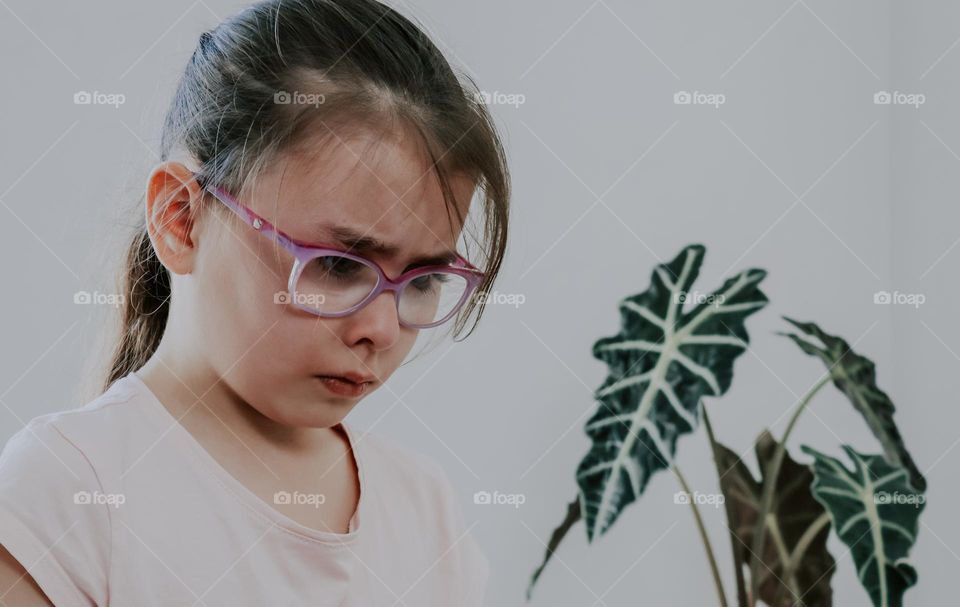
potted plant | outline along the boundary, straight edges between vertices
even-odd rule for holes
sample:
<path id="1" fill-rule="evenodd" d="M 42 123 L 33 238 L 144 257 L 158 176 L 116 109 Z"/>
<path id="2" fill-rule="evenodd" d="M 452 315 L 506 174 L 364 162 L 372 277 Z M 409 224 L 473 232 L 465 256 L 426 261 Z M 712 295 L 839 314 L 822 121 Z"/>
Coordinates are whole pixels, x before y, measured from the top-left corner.
<path id="1" fill-rule="evenodd" d="M 582 519 L 589 543 L 609 531 L 623 510 L 642 496 L 652 475 L 671 470 L 687 497 L 691 490 L 674 460 L 679 438 L 703 427 L 711 446 L 728 522 L 738 606 L 752 607 L 760 601 L 773 606 L 828 606 L 832 604 L 831 576 L 836 562 L 826 548 L 831 529 L 847 547 L 863 587 L 876 607 L 899 607 L 906 590 L 917 582 L 917 572 L 905 560 L 916 539 L 919 517 L 925 505 L 926 482 L 906 448 L 894 421 L 894 403 L 876 384 L 875 363 L 853 351 L 844 339 L 827 333 L 814 324 L 785 318 L 794 331 L 782 333 L 808 355 L 818 358 L 827 368 L 823 376 L 798 402 L 779 441 L 767 431 L 760 432 L 754 451 L 761 474 L 758 479 L 736 453 L 716 440 L 704 400 L 723 396 L 732 384 L 735 360 L 749 347 L 746 319 L 769 303 L 759 286 L 767 273 L 760 269 L 748 269 L 726 280 L 719 289 L 705 296 L 692 295 L 706 249 L 701 245 L 688 245 L 670 262 L 655 266 L 648 289 L 619 301 L 621 328 L 618 334 L 594 342 L 592 354 L 608 366 L 608 376 L 595 392 L 596 410 L 584 426 L 592 445 L 575 472 L 579 493 L 567 508 L 566 518 L 553 532 L 542 564 L 534 571 L 527 593 L 528 600 L 540 574 L 568 531 Z M 882 453 L 865 454 L 844 443 L 840 458 L 803 446 L 800 450 L 810 461 L 796 462 L 786 448 L 797 421 L 817 393 L 829 383 L 839 390 L 860 414 L 882 447 Z M 696 500 L 688 499 L 709 560 L 720 606 L 728 605 L 723 582 Z"/>

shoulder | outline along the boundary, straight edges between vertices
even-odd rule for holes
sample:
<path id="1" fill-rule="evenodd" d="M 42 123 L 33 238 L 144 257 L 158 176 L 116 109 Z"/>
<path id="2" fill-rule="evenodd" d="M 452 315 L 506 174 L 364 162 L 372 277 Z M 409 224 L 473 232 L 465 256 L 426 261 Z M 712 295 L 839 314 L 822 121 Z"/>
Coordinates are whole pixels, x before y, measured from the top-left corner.
<path id="1" fill-rule="evenodd" d="M 109 429 L 101 425 L 96 432 L 90 431 L 109 416 L 103 413 L 108 402 L 106 393 L 83 406 L 73 409 L 41 415 L 32 419 L 8 439 L 0 452 L 0 485 L 22 474 L 48 473 L 56 476 L 65 475 L 75 478 L 94 474 L 88 452 L 96 439 L 108 436 Z"/>
<path id="2" fill-rule="evenodd" d="M 30 574 L 55 604 L 87 604 L 84 597 L 105 600 L 112 536 L 110 492 L 103 482 L 103 471 L 96 466 L 97 443 L 109 443 L 109 424 L 95 431 L 94 426 L 108 419 L 101 411 L 118 391 L 76 409 L 43 415 L 34 418 L 7 440 L 0 454 L 0 543 L 17 561 L 30 567 Z"/>
<path id="3" fill-rule="evenodd" d="M 50 414 L 34 418 L 7 440 L 0 455 L 0 490 L 21 477 L 33 478 L 39 481 L 51 477 L 71 477 L 76 480 L 83 478 L 95 481 L 95 472 L 82 450 L 78 448 L 58 426 L 59 414 Z"/>
<path id="4" fill-rule="evenodd" d="M 127 378 L 121 378 L 102 394 L 77 407 L 35 417 L 9 438 L 0 453 L 0 483 L 19 469 L 56 475 L 64 473 L 73 478 L 86 474 L 106 484 L 120 473 L 121 462 L 125 459 L 123 451 L 143 441 L 138 435 L 144 428 L 144 409 L 134 405 L 143 398 Z"/>
<path id="5" fill-rule="evenodd" d="M 135 420 L 138 414 L 133 408 L 122 406 L 137 395 L 121 379 L 99 396 L 76 408 L 42 415 L 33 418 L 7 440 L 0 451 L 0 508 L 6 508 L 7 514 L 25 517 L 60 516 L 59 511 L 74 513 L 76 505 L 95 502 L 100 496 L 120 492 L 115 482 L 119 477 L 122 458 L 117 457 L 125 445 L 137 440 L 135 429 L 139 425 Z M 96 526 L 102 523 L 104 508 L 81 509 L 86 524 Z"/>
<path id="6" fill-rule="evenodd" d="M 79 407 L 34 417 L 7 440 L 0 450 L 0 502 L 26 501 L 31 498 L 42 500 L 51 507 L 62 503 L 61 497 L 69 490 L 92 492 L 103 491 L 111 472 L 109 461 L 117 444 L 123 443 L 129 436 L 129 409 L 117 405 L 128 402 L 135 394 L 123 383 L 114 383 L 110 389 Z"/>

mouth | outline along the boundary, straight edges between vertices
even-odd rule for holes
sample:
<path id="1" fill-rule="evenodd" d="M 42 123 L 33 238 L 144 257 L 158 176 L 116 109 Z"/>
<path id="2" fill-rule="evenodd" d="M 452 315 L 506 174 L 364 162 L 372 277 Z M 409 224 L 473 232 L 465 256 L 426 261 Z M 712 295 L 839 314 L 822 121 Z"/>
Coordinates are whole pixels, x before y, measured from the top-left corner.
<path id="1" fill-rule="evenodd" d="M 372 380 L 360 375 L 349 373 L 344 375 L 317 375 L 315 376 L 326 389 L 331 392 L 340 396 L 357 397 L 365 393 L 373 382 Z"/>

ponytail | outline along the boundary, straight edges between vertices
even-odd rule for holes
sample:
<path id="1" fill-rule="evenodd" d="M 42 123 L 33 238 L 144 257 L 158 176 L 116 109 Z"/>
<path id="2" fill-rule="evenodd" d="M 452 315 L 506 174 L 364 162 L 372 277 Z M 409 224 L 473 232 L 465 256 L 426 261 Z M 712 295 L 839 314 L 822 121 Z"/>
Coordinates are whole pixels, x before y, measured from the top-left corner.
<path id="1" fill-rule="evenodd" d="M 168 271 L 161 263 L 154 249 L 145 226 L 141 226 L 130 244 L 124 269 L 123 306 L 119 339 L 113 355 L 103 387 L 105 391 L 114 381 L 143 366 L 156 350 L 164 331 L 168 316 L 171 291 Z"/>

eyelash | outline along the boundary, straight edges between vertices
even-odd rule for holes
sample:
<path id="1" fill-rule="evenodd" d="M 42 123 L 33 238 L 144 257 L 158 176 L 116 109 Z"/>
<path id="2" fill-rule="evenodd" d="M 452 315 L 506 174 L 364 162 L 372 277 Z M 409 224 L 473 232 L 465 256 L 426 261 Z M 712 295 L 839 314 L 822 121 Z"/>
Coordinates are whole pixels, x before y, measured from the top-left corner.
<path id="1" fill-rule="evenodd" d="M 316 258 L 315 262 L 325 265 L 325 271 L 331 272 L 335 277 L 342 278 L 348 276 L 347 272 L 341 272 L 337 268 L 345 268 L 349 271 L 354 271 L 359 269 L 363 265 L 358 262 L 344 258 L 336 258 L 332 261 L 324 261 L 329 258 Z M 410 265 L 403 271 L 406 272 L 421 267 L 425 267 L 430 264 Z"/>

